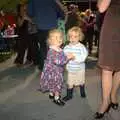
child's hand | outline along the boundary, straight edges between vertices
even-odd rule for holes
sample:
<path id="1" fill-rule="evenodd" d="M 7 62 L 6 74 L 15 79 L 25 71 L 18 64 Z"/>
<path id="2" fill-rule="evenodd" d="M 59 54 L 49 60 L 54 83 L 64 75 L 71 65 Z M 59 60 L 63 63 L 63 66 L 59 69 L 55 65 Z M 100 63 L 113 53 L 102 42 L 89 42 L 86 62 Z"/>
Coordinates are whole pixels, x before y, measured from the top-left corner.
<path id="1" fill-rule="evenodd" d="M 67 53 L 66 55 L 68 59 L 75 59 L 75 56 L 71 53 Z"/>

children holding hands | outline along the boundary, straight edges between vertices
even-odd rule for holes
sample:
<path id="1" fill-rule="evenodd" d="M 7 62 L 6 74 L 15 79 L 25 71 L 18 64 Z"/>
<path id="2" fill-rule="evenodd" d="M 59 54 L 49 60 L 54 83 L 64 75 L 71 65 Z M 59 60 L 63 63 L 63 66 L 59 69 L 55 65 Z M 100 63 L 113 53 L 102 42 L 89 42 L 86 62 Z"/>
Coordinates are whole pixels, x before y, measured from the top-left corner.
<path id="1" fill-rule="evenodd" d="M 62 88 L 63 83 L 63 79 L 64 65 L 71 59 L 75 57 L 70 53 L 68 53 L 65 55 L 63 51 L 60 47 L 62 45 L 63 41 L 63 34 L 60 30 L 56 29 L 54 29 L 50 31 L 48 37 L 48 41 L 49 49 L 47 54 L 47 58 L 46 58 L 43 70 L 41 75 L 40 84 L 41 91 L 46 92 L 44 91 L 49 91 L 49 98 L 53 100 L 54 103 L 58 105 L 63 106 L 65 103 L 61 98 L 60 96 Z"/>
<path id="2" fill-rule="evenodd" d="M 49 32 L 48 39 L 49 51 L 48 49 L 47 57 L 45 61 L 44 68 L 41 75 L 40 83 L 40 87 L 42 92 L 49 91 L 49 98 L 53 100 L 54 103 L 60 106 L 64 106 L 65 105 L 65 101 L 72 99 L 73 91 L 73 87 L 75 86 L 79 86 L 80 88 L 81 97 L 86 97 L 85 90 L 85 61 L 87 57 L 88 53 L 84 45 L 79 42 L 80 41 L 83 39 L 83 35 L 81 29 L 78 27 L 72 27 L 68 32 L 68 36 L 67 36 L 70 43 L 66 46 L 65 47 L 63 51 L 61 48 L 60 48 L 63 42 L 63 33 L 59 30 L 58 29 L 54 29 Z M 68 76 L 67 83 L 68 87 L 67 90 L 67 94 L 62 100 L 61 98 L 61 94 L 63 82 L 63 78 L 64 68 L 65 64 L 68 72 L 67 75 Z"/>

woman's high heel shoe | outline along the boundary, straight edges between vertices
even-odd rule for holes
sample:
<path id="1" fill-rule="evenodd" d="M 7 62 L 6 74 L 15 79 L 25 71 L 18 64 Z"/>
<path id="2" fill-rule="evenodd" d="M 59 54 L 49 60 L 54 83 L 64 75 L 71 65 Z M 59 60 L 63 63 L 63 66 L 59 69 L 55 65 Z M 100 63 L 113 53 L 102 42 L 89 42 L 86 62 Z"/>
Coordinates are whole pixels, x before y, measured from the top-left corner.
<path id="1" fill-rule="evenodd" d="M 103 118 L 106 113 L 108 113 L 111 107 L 111 104 L 109 104 L 109 105 L 105 112 L 102 113 L 96 112 L 95 117 L 95 119 L 99 119 Z"/>
<path id="2" fill-rule="evenodd" d="M 97 112 L 95 114 L 95 119 L 99 119 L 103 118 L 105 113 L 101 113 Z"/>
<path id="3" fill-rule="evenodd" d="M 117 103 L 112 103 L 111 101 L 111 107 L 115 110 L 117 110 L 119 106 L 119 104 Z"/>

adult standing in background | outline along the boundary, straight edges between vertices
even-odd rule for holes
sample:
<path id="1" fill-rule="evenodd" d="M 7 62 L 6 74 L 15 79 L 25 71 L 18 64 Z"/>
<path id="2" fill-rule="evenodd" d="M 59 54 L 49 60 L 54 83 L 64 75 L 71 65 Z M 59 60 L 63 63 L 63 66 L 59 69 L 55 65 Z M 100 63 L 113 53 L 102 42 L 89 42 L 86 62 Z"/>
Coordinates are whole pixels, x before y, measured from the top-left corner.
<path id="1" fill-rule="evenodd" d="M 25 53 L 26 49 L 28 49 L 31 44 L 29 40 L 28 27 L 28 23 L 32 21 L 31 20 L 28 16 L 27 13 L 27 4 L 18 4 L 17 9 L 17 33 L 19 36 L 18 40 L 17 41 L 17 56 L 14 63 L 18 66 L 20 67 L 23 66 Z"/>
<path id="2" fill-rule="evenodd" d="M 64 8 L 60 1 L 58 0 L 31 0 L 28 5 L 29 13 L 30 16 L 34 18 L 35 23 L 37 24 L 38 30 L 38 35 L 39 39 L 38 42 L 40 46 L 38 62 L 39 66 L 39 69 L 41 70 L 43 69 L 44 61 L 45 57 L 46 59 L 47 49 L 47 44 L 46 42 L 49 29 L 50 30 L 57 27 L 58 17 L 63 16 L 64 12 Z"/>
<path id="3" fill-rule="evenodd" d="M 86 28 L 85 41 L 85 45 L 86 47 L 88 42 L 89 55 L 90 54 L 92 53 L 93 45 L 93 39 L 94 31 L 95 17 L 91 10 L 92 9 L 88 9 L 85 11 L 86 17 L 85 19 L 86 23 Z"/>
<path id="4" fill-rule="evenodd" d="M 96 47 L 97 45 L 97 50 L 96 57 L 98 57 L 99 49 L 99 40 L 101 28 L 104 18 L 106 12 L 102 13 L 101 14 L 98 10 L 96 13 L 96 19 L 95 28 L 96 28 L 94 32 L 95 38 L 94 37 L 95 43 Z"/>
<path id="5" fill-rule="evenodd" d="M 102 103 L 99 110 L 96 114 L 95 117 L 96 119 L 100 119 L 104 117 L 104 114 L 108 112 L 109 111 L 111 107 L 115 110 L 119 109 L 118 108 L 118 104 L 117 91 L 120 85 L 120 46 L 120 23 L 119 25 L 120 17 L 120 1 L 118 0 L 99 0 L 98 3 L 98 8 L 101 13 L 105 12 L 107 9 L 107 12 L 106 12 L 103 24 L 101 31 L 100 39 L 99 54 L 98 64 L 102 70 L 102 94 L 103 100 L 102 98 Z"/>
<path id="6" fill-rule="evenodd" d="M 76 5 L 72 4 L 69 6 L 69 12 L 67 12 L 67 20 L 65 26 L 66 33 L 70 28 L 72 28 L 74 26 L 78 26 L 79 24 L 79 17 L 77 13 L 78 11 L 78 7 L 77 9 Z"/>

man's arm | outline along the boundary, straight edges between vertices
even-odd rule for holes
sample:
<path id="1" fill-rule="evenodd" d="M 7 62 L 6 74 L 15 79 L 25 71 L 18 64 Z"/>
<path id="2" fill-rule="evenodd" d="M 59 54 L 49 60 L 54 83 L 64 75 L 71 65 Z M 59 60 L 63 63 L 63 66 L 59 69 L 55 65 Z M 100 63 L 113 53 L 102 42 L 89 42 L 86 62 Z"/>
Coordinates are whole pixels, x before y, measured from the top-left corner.
<path id="1" fill-rule="evenodd" d="M 64 20 L 66 24 L 68 17 L 68 13 L 67 15 L 68 12 L 67 7 L 64 6 L 60 1 L 61 0 L 55 0 L 55 1 L 60 8 L 62 12 L 63 11 L 65 16 L 64 19 Z"/>
<path id="2" fill-rule="evenodd" d="M 101 13 L 105 12 L 108 8 L 111 2 L 111 0 L 98 0 L 98 2 L 97 6 L 100 13 Z"/>
<path id="3" fill-rule="evenodd" d="M 67 12 L 67 10 L 60 1 L 61 0 L 55 0 L 55 1 L 59 6 L 61 9 L 62 10 L 65 12 Z"/>

